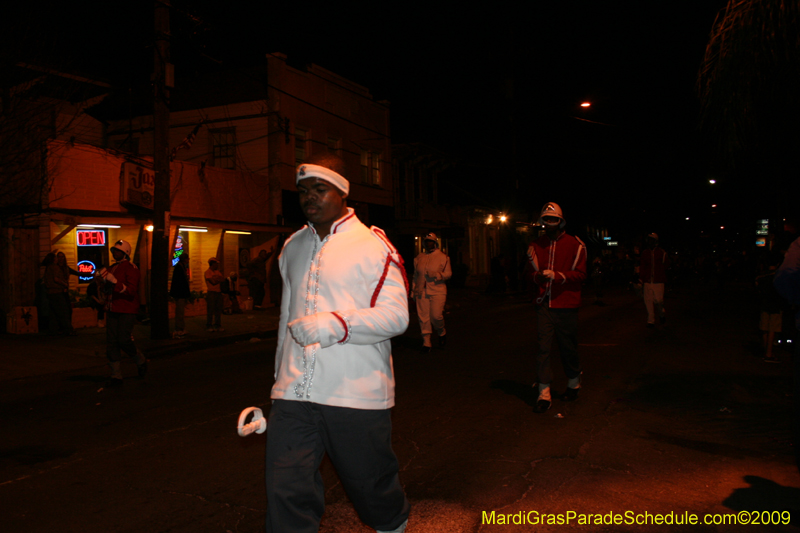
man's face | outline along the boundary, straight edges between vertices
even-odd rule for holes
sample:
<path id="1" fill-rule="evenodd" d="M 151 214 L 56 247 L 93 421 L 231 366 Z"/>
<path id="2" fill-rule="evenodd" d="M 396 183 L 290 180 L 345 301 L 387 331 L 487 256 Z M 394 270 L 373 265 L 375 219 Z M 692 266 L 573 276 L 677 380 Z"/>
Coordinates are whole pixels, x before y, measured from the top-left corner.
<path id="1" fill-rule="evenodd" d="M 430 252 L 436 247 L 436 243 L 434 241 L 430 240 L 425 240 L 423 244 L 426 250 L 426 251 Z"/>
<path id="2" fill-rule="evenodd" d="M 561 219 L 557 217 L 551 216 L 543 216 L 542 221 L 545 227 L 545 233 L 549 238 L 554 239 L 559 235 L 560 231 L 559 224 L 560 226 Z"/>
<path id="3" fill-rule="evenodd" d="M 215 262 L 211 262 L 209 266 L 212 271 L 217 271 L 219 268 L 219 263 Z"/>
<path id="4" fill-rule="evenodd" d="M 266 251 L 262 249 L 260 251 L 258 256 L 261 261 L 266 260 L 267 256 L 267 252 Z"/>
<path id="5" fill-rule="evenodd" d="M 125 256 L 124 252 L 123 252 L 117 248 L 112 248 L 111 251 L 113 257 L 115 261 L 121 261 Z"/>
<path id="6" fill-rule="evenodd" d="M 344 196 L 337 188 L 327 182 L 314 177 L 301 179 L 297 186 L 299 194 L 300 205 L 308 221 L 312 223 L 318 231 L 327 233 L 331 224 L 345 213 Z"/>

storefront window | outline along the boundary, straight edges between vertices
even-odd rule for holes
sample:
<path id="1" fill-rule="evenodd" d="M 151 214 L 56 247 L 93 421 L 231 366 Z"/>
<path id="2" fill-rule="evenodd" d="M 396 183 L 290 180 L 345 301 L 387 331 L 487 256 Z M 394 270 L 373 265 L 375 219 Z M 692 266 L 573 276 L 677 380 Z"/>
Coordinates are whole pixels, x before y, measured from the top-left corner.
<path id="1" fill-rule="evenodd" d="M 86 284 L 90 283 L 94 276 L 95 271 L 105 266 L 105 260 L 108 256 L 108 242 L 106 229 L 80 229 L 76 231 L 77 249 L 77 269 L 80 273 L 79 278 L 79 284 Z"/>

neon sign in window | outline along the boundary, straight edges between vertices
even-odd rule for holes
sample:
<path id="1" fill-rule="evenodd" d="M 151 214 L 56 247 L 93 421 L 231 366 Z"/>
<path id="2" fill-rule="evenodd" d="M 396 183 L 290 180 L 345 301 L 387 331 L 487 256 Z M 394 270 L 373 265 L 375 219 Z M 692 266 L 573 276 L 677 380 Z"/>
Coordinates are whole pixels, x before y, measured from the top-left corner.
<path id="1" fill-rule="evenodd" d="M 77 230 L 77 246 L 103 246 L 106 244 L 105 237 L 105 231 L 101 230 Z"/>
<path id="2" fill-rule="evenodd" d="M 180 234 L 176 238 L 175 247 L 173 253 L 172 264 L 173 268 L 179 261 L 180 256 L 184 253 L 184 247 L 183 238 Z"/>
<path id="3" fill-rule="evenodd" d="M 96 269 L 96 265 L 91 261 L 87 260 L 84 260 L 77 263 L 78 270 L 79 274 L 79 280 L 82 282 L 87 282 L 92 280 Z"/>

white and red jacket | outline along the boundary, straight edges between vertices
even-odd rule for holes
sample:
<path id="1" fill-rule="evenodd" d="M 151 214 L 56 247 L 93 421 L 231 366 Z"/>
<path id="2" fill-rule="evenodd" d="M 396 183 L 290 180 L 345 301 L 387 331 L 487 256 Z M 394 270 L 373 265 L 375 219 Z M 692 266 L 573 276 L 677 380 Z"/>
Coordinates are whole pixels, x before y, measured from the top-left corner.
<path id="1" fill-rule="evenodd" d="M 412 292 L 416 298 L 424 298 L 429 296 L 442 295 L 447 295 L 447 287 L 446 282 L 452 277 L 452 272 L 449 257 L 436 247 L 429 253 L 424 251 L 416 256 L 414 260 L 414 266 L 415 270 L 412 285 Z"/>
<path id="2" fill-rule="evenodd" d="M 139 313 L 140 303 L 138 291 L 140 279 L 140 272 L 136 265 L 125 259 L 109 267 L 108 272 L 112 274 L 117 280 L 113 288 L 113 291 L 108 301 L 108 310 L 112 312 L 132 314 Z"/>
<path id="3" fill-rule="evenodd" d="M 537 303 L 552 308 L 559 308 L 568 309 L 580 307 L 581 297 L 581 287 L 586 278 L 586 266 L 587 254 L 585 244 L 576 237 L 562 232 L 556 239 L 552 240 L 545 234 L 531 244 L 528 250 L 528 256 L 534 271 L 534 280 L 538 286 Z M 540 273 L 548 269 L 555 273 L 555 279 L 551 280 Z"/>
<path id="4" fill-rule="evenodd" d="M 283 281 L 283 288 L 275 367 L 275 382 L 271 394 L 272 399 L 307 401 L 327 405 L 361 409 L 387 409 L 394 405 L 394 379 L 390 339 L 406 331 L 409 320 L 406 277 L 400 256 L 381 230 L 365 227 L 349 207 L 348 214 L 334 223 L 328 236 L 321 240 L 312 225 L 305 226 L 286 241 L 279 257 L 279 266 Z M 320 342 L 304 347 L 299 345 L 288 331 L 287 324 L 292 321 L 316 313 Z"/>
<path id="5" fill-rule="evenodd" d="M 643 283 L 666 283 L 666 272 L 669 262 L 668 254 L 661 248 L 656 246 L 654 249 L 647 248 L 641 253 L 640 260 L 640 265 L 639 276 Z"/>

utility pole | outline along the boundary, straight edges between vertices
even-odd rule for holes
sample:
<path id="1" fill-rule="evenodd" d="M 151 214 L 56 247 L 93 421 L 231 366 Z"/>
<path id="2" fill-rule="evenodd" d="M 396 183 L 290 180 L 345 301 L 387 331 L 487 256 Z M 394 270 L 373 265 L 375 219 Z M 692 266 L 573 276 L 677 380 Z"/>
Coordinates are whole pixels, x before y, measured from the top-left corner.
<path id="1" fill-rule="evenodd" d="M 170 337 L 168 311 L 168 280 L 170 220 L 170 171 L 168 131 L 169 127 L 169 88 L 172 84 L 172 66 L 169 62 L 170 33 L 169 16 L 170 0 L 155 0 L 155 35 L 156 43 L 154 49 L 154 166 L 155 182 L 154 186 L 153 237 L 151 260 L 150 307 L 151 329 L 151 339 L 166 339 Z"/>

